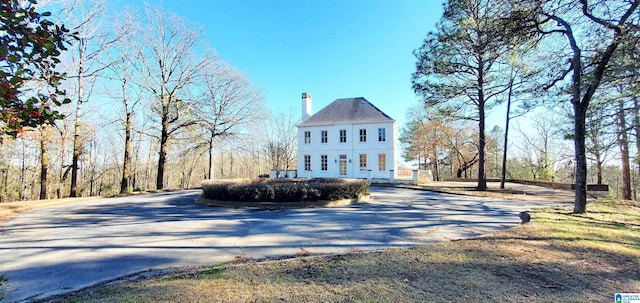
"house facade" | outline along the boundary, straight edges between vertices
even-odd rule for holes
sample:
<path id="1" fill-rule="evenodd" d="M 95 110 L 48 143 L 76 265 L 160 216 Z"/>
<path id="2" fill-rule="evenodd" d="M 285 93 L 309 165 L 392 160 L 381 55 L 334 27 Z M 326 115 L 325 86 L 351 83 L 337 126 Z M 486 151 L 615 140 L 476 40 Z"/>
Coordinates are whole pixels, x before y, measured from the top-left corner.
<path id="1" fill-rule="evenodd" d="M 298 124 L 298 167 L 297 176 L 304 178 L 356 178 L 393 180 L 396 176 L 395 157 L 397 134 L 396 122 L 364 98 L 360 97 L 356 98 L 337 99 L 313 115 L 311 114 L 312 96 L 303 92 L 302 97 L 302 122 Z"/>

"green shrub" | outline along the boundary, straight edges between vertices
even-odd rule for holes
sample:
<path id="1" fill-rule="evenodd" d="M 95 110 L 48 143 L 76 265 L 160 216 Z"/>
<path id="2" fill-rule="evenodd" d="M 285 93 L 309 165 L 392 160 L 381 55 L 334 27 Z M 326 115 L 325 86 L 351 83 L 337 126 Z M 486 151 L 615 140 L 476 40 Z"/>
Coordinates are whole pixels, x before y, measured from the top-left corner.
<path id="1" fill-rule="evenodd" d="M 369 182 L 365 180 L 355 179 L 262 179 L 255 180 L 243 179 L 236 179 L 234 180 L 210 180 L 202 182 L 203 198 L 210 199 L 228 201 L 259 202 L 275 202 L 326 201 L 358 198 L 368 193 Z"/>

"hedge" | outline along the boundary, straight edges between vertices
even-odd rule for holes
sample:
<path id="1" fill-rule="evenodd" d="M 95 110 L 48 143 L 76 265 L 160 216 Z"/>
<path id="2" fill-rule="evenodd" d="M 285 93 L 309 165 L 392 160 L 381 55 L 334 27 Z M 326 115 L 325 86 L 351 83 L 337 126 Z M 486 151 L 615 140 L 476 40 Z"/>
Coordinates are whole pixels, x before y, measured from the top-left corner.
<path id="1" fill-rule="evenodd" d="M 207 199 L 229 201 L 258 202 L 283 202 L 328 201 L 359 198 L 367 194 L 370 185 L 367 180 L 355 179 L 260 179 L 256 180 L 252 179 L 235 179 L 233 180 L 207 180 L 202 183 L 203 197 Z"/>

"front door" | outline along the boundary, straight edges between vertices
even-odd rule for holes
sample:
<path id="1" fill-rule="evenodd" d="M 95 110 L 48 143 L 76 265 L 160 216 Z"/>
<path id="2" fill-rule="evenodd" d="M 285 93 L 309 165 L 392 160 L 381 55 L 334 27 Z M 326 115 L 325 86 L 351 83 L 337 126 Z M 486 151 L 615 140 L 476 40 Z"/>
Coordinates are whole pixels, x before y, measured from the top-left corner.
<path id="1" fill-rule="evenodd" d="M 347 156 L 345 155 L 340 155 L 340 163 L 339 170 L 340 176 L 346 176 L 347 174 Z"/>

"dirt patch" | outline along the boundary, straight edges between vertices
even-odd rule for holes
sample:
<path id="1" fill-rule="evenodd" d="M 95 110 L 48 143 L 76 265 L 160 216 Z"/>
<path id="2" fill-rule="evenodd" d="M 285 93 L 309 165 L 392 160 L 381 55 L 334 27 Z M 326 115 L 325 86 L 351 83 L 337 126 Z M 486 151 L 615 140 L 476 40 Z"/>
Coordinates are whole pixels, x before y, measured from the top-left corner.
<path id="1" fill-rule="evenodd" d="M 37 200 L 21 201 L 0 203 L 0 221 L 8 219 L 16 215 L 27 211 L 49 207 L 58 206 L 88 201 L 96 199 L 111 198 L 113 197 L 91 196 L 93 197 L 83 197 L 69 198 L 55 199 Z M 178 189 L 167 189 L 165 190 L 159 190 L 139 192 L 135 192 L 124 194 L 120 194 L 113 196 L 114 197 L 122 197 L 153 193 L 168 192 L 176 191 Z"/>
<path id="2" fill-rule="evenodd" d="M 102 198 L 104 197 L 80 197 L 78 198 L 66 198 L 62 199 L 40 200 L 27 201 L 11 202 L 0 203 L 0 220 L 5 220 L 18 214 L 27 211 L 43 208 L 63 205 L 75 203 L 96 199 Z"/>

